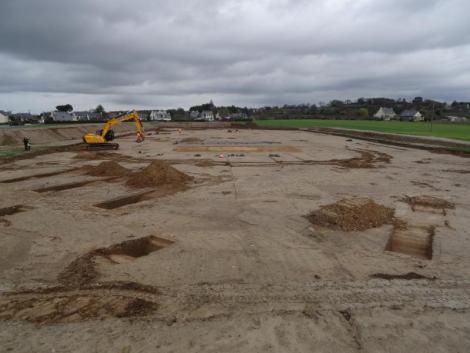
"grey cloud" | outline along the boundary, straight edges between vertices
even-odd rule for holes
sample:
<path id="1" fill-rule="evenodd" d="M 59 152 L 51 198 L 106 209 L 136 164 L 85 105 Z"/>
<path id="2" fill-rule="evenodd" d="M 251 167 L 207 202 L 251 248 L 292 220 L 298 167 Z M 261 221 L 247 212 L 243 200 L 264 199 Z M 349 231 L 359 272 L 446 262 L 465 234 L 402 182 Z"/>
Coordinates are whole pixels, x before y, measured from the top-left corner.
<path id="1" fill-rule="evenodd" d="M 113 107 L 128 105 L 143 107 L 188 106 L 211 98 L 221 104 L 256 105 L 313 102 L 335 98 L 351 98 L 387 95 L 397 97 L 416 94 L 445 99 L 465 99 L 469 94 L 470 83 L 468 58 L 470 53 L 470 26 L 466 17 L 470 9 L 470 3 L 463 0 L 251 0 L 198 0 L 194 1 L 112 0 L 65 1 L 61 0 L 2 0 L 0 4 L 0 109 L 49 109 L 53 99 L 91 106 L 97 102 Z M 31 105 L 22 102 L 21 97 L 27 97 Z"/>

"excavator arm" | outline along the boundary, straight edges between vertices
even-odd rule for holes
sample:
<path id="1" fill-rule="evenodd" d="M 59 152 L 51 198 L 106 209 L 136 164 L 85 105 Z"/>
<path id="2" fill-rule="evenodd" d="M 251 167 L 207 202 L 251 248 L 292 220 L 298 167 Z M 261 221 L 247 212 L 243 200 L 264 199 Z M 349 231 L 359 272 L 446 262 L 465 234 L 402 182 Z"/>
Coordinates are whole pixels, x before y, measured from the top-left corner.
<path id="1" fill-rule="evenodd" d="M 110 140 L 115 139 L 111 129 L 113 126 L 125 121 L 133 120 L 136 126 L 137 134 L 137 142 L 142 142 L 145 138 L 144 130 L 142 124 L 138 115 L 134 110 L 124 115 L 108 120 L 103 127 L 97 134 L 89 133 L 84 135 L 83 139 L 86 144 L 88 148 L 107 149 L 117 149 L 119 145 L 117 144 L 109 143 Z"/>

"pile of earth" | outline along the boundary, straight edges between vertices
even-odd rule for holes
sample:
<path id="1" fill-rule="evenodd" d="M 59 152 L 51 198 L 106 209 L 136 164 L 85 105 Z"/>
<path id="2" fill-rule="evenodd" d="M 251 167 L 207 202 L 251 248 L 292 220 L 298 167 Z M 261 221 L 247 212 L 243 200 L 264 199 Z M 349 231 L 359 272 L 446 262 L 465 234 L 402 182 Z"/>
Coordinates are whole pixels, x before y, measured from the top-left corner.
<path id="1" fill-rule="evenodd" d="M 420 206 L 427 207 L 437 209 L 455 209 L 455 204 L 446 200 L 431 196 L 422 195 L 420 196 L 405 196 L 403 199 L 404 202 L 408 203 L 413 210 L 416 206 Z"/>
<path id="2" fill-rule="evenodd" d="M 161 186 L 169 187 L 173 189 L 184 189 L 187 183 L 194 179 L 192 177 L 179 171 L 166 162 L 161 160 L 156 160 L 152 162 L 145 168 L 141 171 L 133 173 L 128 178 L 126 185 L 136 188 L 157 187 L 163 187 Z"/>
<path id="3" fill-rule="evenodd" d="M 312 224 L 333 229 L 339 229 L 345 231 L 360 231 L 381 226 L 385 224 L 392 224 L 394 217 L 394 210 L 376 203 L 372 200 L 367 198 L 351 198 L 349 199 L 344 199 L 332 204 L 322 206 L 317 210 L 306 216 Z"/>
<path id="4" fill-rule="evenodd" d="M 105 176 L 114 177 L 118 177 L 127 176 L 130 171 L 126 168 L 122 166 L 118 163 L 113 161 L 107 161 L 103 162 L 96 166 L 86 165 L 81 168 L 85 173 L 87 175 L 101 177 Z"/>

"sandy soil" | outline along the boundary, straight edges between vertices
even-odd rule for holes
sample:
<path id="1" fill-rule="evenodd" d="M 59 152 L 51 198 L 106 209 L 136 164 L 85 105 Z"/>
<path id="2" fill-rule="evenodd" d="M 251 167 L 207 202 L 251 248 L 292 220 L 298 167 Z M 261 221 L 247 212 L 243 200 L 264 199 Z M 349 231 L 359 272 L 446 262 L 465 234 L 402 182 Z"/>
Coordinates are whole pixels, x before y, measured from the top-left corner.
<path id="1" fill-rule="evenodd" d="M 303 131 L 221 130 L 169 130 L 149 135 L 143 144 L 134 143 L 133 136 L 119 139 L 121 149 L 115 152 L 66 152 L 46 154 L 1 165 L 0 170 L 0 352 L 415 352 L 465 352 L 470 350 L 470 164 L 466 158 Z M 177 181 L 159 177 L 137 188 L 128 184 L 131 177 L 146 175 L 153 160 L 163 160 Z"/>

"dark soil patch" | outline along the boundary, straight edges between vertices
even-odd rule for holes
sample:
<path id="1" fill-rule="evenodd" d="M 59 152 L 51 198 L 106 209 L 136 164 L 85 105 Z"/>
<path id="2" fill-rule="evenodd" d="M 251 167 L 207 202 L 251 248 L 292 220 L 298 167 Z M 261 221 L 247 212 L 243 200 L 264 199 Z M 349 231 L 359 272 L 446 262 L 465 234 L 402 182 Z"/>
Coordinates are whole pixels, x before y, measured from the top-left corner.
<path id="1" fill-rule="evenodd" d="M 466 170 L 452 169 L 447 169 L 445 170 L 441 170 L 444 172 L 454 173 L 463 174 L 470 174 L 470 170 Z"/>
<path id="2" fill-rule="evenodd" d="M 166 162 L 161 160 L 156 160 L 152 162 L 145 168 L 141 171 L 131 174 L 128 179 L 126 185 L 136 188 L 157 187 L 163 186 L 174 189 L 177 191 L 185 189 L 188 182 L 193 180 L 193 177 L 179 171 Z"/>
<path id="3" fill-rule="evenodd" d="M 114 209 L 144 201 L 149 200 L 156 196 L 154 191 L 148 191 L 142 193 L 120 197 L 105 201 L 94 205 L 96 207 L 107 209 Z"/>
<path id="4" fill-rule="evenodd" d="M 59 282 L 66 287 L 79 288 L 85 288 L 95 281 L 99 275 L 95 265 L 95 259 L 98 257 L 103 257 L 115 263 L 119 263 L 114 256 L 125 256 L 134 259 L 144 256 L 161 249 L 173 243 L 172 241 L 154 236 L 140 238 L 126 241 L 104 248 L 93 250 L 81 256 L 68 265 L 62 273 L 58 277 Z"/>
<path id="5" fill-rule="evenodd" d="M 77 188 L 96 182 L 96 180 L 90 180 L 92 181 L 87 181 L 77 182 L 64 184 L 53 186 L 41 188 L 33 190 L 34 191 L 40 193 L 48 192 L 53 191 L 60 191 Z"/>
<path id="6" fill-rule="evenodd" d="M 14 205 L 16 206 L 12 206 L 4 208 L 0 208 L 0 217 L 5 216 L 13 215 L 17 213 L 23 212 L 32 208 L 22 205 Z"/>
<path id="7" fill-rule="evenodd" d="M 113 177 L 120 177 L 127 176 L 130 172 L 130 170 L 122 166 L 118 163 L 114 161 L 105 161 L 96 166 L 87 165 L 80 168 L 86 175 L 100 177 L 106 176 Z"/>
<path id="8" fill-rule="evenodd" d="M 416 272 L 407 272 L 409 273 L 399 275 L 395 274 L 391 274 L 377 273 L 370 275 L 371 278 L 375 278 L 389 280 L 393 280 L 397 279 L 402 280 L 418 280 L 422 279 L 431 280 L 435 280 L 438 278 L 434 277 L 429 277 L 415 273 Z"/>
<path id="9" fill-rule="evenodd" d="M 189 138 L 185 138 L 181 139 L 180 143 L 193 144 L 199 144 L 203 142 L 200 138 L 192 137 L 187 137 Z"/>
<path id="10" fill-rule="evenodd" d="M 63 146 L 50 147 L 42 149 L 33 149 L 33 151 L 26 152 L 22 154 L 10 157 L 0 157 L 0 165 L 2 164 L 11 163 L 18 160 L 31 159 L 41 155 L 49 154 L 53 153 L 70 152 L 74 152 L 79 151 L 84 149 L 84 145 L 81 143 L 77 144 Z"/>
<path id="11" fill-rule="evenodd" d="M 52 176 L 54 176 L 71 172 L 76 170 L 79 168 L 73 168 L 69 169 L 60 171 L 46 173 L 31 175 L 0 181 L 0 183 L 11 183 L 23 181 L 31 179 L 44 178 Z"/>
<path id="12" fill-rule="evenodd" d="M 17 138 L 16 140 L 13 136 L 5 134 L 0 141 L 0 146 L 7 146 L 20 145 L 21 143 L 22 142 L 18 143 Z"/>
<path id="13" fill-rule="evenodd" d="M 93 151 L 79 151 L 74 157 L 74 159 L 81 159 L 90 160 L 99 159 L 98 156 L 99 156 L 99 152 Z"/>
<path id="14" fill-rule="evenodd" d="M 377 163 L 390 163 L 392 156 L 388 155 L 388 154 L 376 151 L 360 150 L 353 150 L 356 152 L 360 153 L 360 157 L 356 157 L 348 159 L 340 160 L 335 160 L 329 161 L 332 163 L 344 168 L 349 168 L 353 169 L 355 168 L 359 169 L 364 168 L 377 168 Z"/>
<path id="15" fill-rule="evenodd" d="M 136 317 L 148 315 L 155 311 L 158 307 L 157 303 L 139 298 L 122 295 L 113 295 L 107 294 L 95 295 L 86 293 L 73 295 L 59 294 L 52 296 L 39 296 L 32 298 L 16 298 L 0 299 L 0 320 L 19 320 L 42 324 L 78 322 L 116 317 L 117 318 Z"/>
<path id="16" fill-rule="evenodd" d="M 405 197 L 401 200 L 409 204 L 413 211 L 415 210 L 416 206 L 420 206 L 425 207 L 436 209 L 455 209 L 455 204 L 446 200 L 430 196 L 423 195 L 419 196 L 403 196 Z"/>
<path id="17" fill-rule="evenodd" d="M 306 216 L 312 224 L 333 229 L 339 229 L 345 231 L 359 231 L 382 226 L 382 225 L 392 223 L 394 215 L 394 210 L 376 203 L 372 200 L 367 198 L 353 198 L 340 200 L 336 203 L 322 206 L 317 210 Z"/>
<path id="18" fill-rule="evenodd" d="M 110 247 L 97 250 L 98 255 L 108 257 L 114 255 L 125 255 L 134 258 L 145 256 L 151 253 L 161 249 L 174 243 L 172 241 L 154 236 L 147 237 L 125 241 L 121 243 L 110 246 Z"/>

